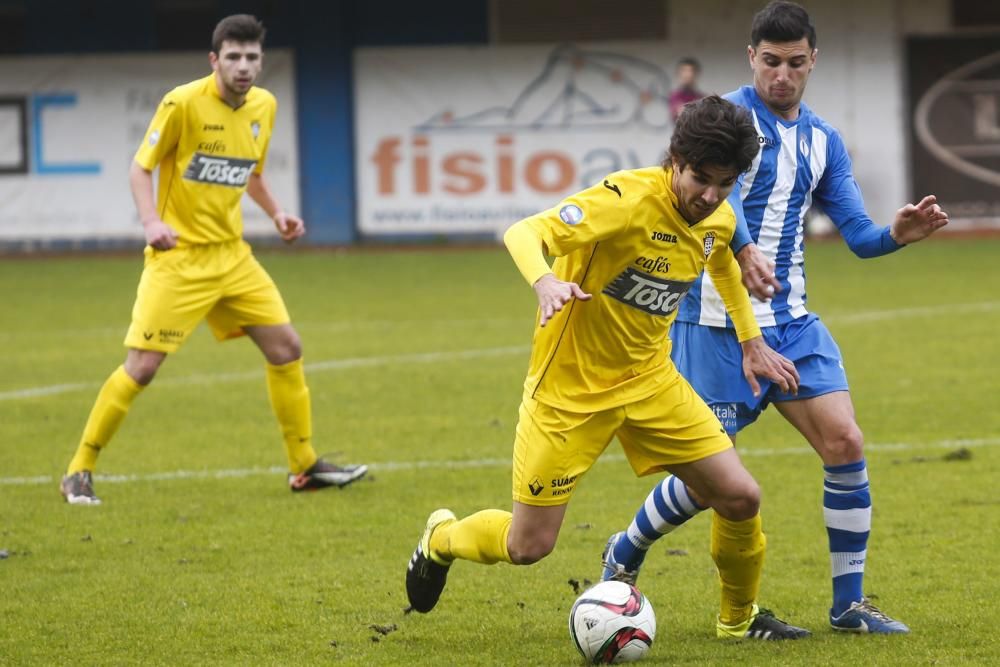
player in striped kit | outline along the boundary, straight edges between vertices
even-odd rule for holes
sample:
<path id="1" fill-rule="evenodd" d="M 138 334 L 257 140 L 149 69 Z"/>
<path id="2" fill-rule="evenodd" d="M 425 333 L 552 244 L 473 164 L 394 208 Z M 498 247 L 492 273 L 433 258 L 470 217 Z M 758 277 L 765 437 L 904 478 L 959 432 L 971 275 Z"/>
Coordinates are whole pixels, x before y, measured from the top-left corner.
<path id="1" fill-rule="evenodd" d="M 806 309 L 803 233 L 805 213 L 815 201 L 828 214 L 853 252 L 861 258 L 879 257 L 923 239 L 949 222 L 932 195 L 898 210 L 890 226 L 876 226 L 866 212 L 845 146 L 838 132 L 800 101 L 817 55 L 815 30 L 805 9 L 791 2 L 772 2 L 754 17 L 748 54 L 755 81 L 725 97 L 751 111 L 762 149 L 729 198 L 740 220 L 732 244 L 751 294 L 756 318 L 769 345 L 794 362 L 801 378 L 797 396 L 784 393 L 773 385 L 753 397 L 742 381 L 740 345 L 709 275 L 696 282 L 681 306 L 672 334 L 674 363 L 714 411 L 732 439 L 772 402 L 785 419 L 798 429 L 821 457 L 824 473 L 823 511 L 828 534 L 833 584 L 830 623 L 834 630 L 861 633 L 893 634 L 910 632 L 906 625 L 887 616 L 863 596 L 862 582 L 871 523 L 871 500 L 861 431 L 856 422 L 840 351 L 821 319 Z M 605 549 L 603 577 L 634 581 L 650 545 L 700 512 L 704 504 L 677 478 L 671 475 L 654 488 L 626 531 L 611 536 Z"/>

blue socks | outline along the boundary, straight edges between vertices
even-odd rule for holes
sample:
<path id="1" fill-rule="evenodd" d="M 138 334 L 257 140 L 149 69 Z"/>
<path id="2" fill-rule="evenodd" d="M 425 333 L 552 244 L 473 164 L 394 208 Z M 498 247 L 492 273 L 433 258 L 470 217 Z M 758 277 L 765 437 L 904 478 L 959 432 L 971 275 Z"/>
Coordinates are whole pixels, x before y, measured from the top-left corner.
<path id="1" fill-rule="evenodd" d="M 649 548 L 655 541 L 671 532 L 705 509 L 701 507 L 692 499 L 683 483 L 676 476 L 670 475 L 658 484 L 650 493 L 628 528 L 626 540 L 619 540 L 614 549 L 614 560 L 629 570 L 635 570 L 640 566 Z"/>
<path id="2" fill-rule="evenodd" d="M 862 589 L 868 538 L 871 530 L 871 501 L 866 465 L 863 459 L 859 462 L 836 466 L 824 466 L 824 488 L 823 501 L 825 522 L 829 539 L 833 589 L 833 606 L 830 613 L 837 617 L 850 606 L 852 602 L 861 600 L 863 593 Z"/>

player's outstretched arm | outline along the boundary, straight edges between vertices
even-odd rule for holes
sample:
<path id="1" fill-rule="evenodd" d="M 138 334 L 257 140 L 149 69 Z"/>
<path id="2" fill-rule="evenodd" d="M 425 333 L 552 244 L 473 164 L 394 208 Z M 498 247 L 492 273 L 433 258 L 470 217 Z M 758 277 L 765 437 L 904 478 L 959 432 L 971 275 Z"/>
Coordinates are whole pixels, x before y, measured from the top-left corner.
<path id="1" fill-rule="evenodd" d="M 727 199 L 736 219 L 736 224 L 730 246 L 739 264 L 742 283 L 751 295 L 762 301 L 768 301 L 777 292 L 781 291 L 781 285 L 774 275 L 775 263 L 764 255 L 753 241 L 746 221 L 741 197 L 742 179 L 741 175 Z"/>
<path id="2" fill-rule="evenodd" d="M 740 267 L 742 283 L 753 296 L 762 301 L 766 301 L 772 298 L 775 293 L 781 291 L 781 285 L 775 275 L 775 263 L 764 255 L 755 243 L 751 242 L 744 245 L 735 255 Z"/>
<path id="3" fill-rule="evenodd" d="M 561 311 L 563 307 L 573 299 L 586 300 L 591 299 L 592 295 L 583 291 L 576 282 L 564 282 L 551 273 L 547 273 L 537 280 L 533 286 L 538 298 L 540 313 L 539 325 L 544 327 L 547 322 L 554 317 L 556 312 Z"/>
<path id="4" fill-rule="evenodd" d="M 906 245 L 923 240 L 948 223 L 948 214 L 937 204 L 935 195 L 927 195 L 916 205 L 908 204 L 897 211 L 894 219 L 890 226 L 890 235 L 897 244 Z"/>
<path id="5" fill-rule="evenodd" d="M 567 303 L 574 298 L 589 300 L 592 296 L 586 293 L 575 283 L 562 281 L 556 278 L 545 259 L 542 240 L 526 221 L 521 221 L 511 226 L 504 234 L 503 240 L 516 265 L 526 280 L 534 289 L 538 298 L 540 313 L 540 326 L 544 326 Z"/>
<path id="6" fill-rule="evenodd" d="M 299 217 L 285 212 L 272 194 L 268 184 L 263 174 L 251 174 L 247 187 L 247 192 L 253 201 L 258 204 L 273 221 L 282 239 L 287 243 L 291 243 L 304 235 L 306 230 L 303 220 Z"/>
<path id="7" fill-rule="evenodd" d="M 769 347 L 764 341 L 762 337 L 758 336 L 742 342 L 743 356 L 743 370 L 745 378 L 750 385 L 754 396 L 759 396 L 760 388 L 757 378 L 761 377 L 769 379 L 780 387 L 783 392 L 791 394 L 797 394 L 799 381 L 799 376 L 793 362 Z"/>
<path id="8" fill-rule="evenodd" d="M 178 234 L 174 229 L 161 220 L 155 205 L 152 177 L 152 173 L 133 160 L 129 172 L 130 187 L 136 206 L 139 217 L 144 229 L 145 238 L 148 245 L 158 250 L 169 250 L 177 245 Z"/>

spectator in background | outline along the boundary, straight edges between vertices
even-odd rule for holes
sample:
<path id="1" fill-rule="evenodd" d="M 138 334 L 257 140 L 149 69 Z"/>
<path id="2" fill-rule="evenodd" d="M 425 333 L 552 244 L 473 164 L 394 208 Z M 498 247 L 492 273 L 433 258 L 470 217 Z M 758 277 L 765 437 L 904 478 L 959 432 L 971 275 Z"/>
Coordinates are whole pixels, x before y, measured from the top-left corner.
<path id="1" fill-rule="evenodd" d="M 705 97 L 704 93 L 697 88 L 697 81 L 701 71 L 701 67 L 699 61 L 691 57 L 685 57 L 678 62 L 675 73 L 678 86 L 672 90 L 669 96 L 669 103 L 672 119 L 676 121 L 684 105 Z"/>

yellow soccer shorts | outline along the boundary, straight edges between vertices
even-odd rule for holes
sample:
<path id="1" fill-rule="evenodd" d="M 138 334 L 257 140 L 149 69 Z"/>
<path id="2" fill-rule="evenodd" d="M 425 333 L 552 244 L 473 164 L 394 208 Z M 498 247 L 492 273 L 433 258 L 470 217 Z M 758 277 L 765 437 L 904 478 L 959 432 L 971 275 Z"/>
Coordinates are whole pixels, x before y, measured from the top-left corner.
<path id="1" fill-rule="evenodd" d="M 515 501 L 534 506 L 553 506 L 567 503 L 582 478 L 616 435 L 633 470 L 639 476 L 663 472 L 673 465 L 694 462 L 731 448 L 732 444 L 714 413 L 695 393 L 688 382 L 675 370 L 669 380 L 656 394 L 636 402 L 594 413 L 574 413 L 540 403 L 527 396 L 522 399 L 516 431 L 513 459 L 512 495 Z"/>
<path id="2" fill-rule="evenodd" d="M 132 313 L 132 321 L 124 342 L 125 347 L 173 353 L 188 337 L 204 318 L 217 340 L 225 340 L 243 335 L 243 326 L 284 324 L 289 322 L 288 312 L 274 282 L 252 254 L 249 244 L 241 240 L 231 242 L 184 247 L 161 252 L 146 246 L 144 267 Z"/>

